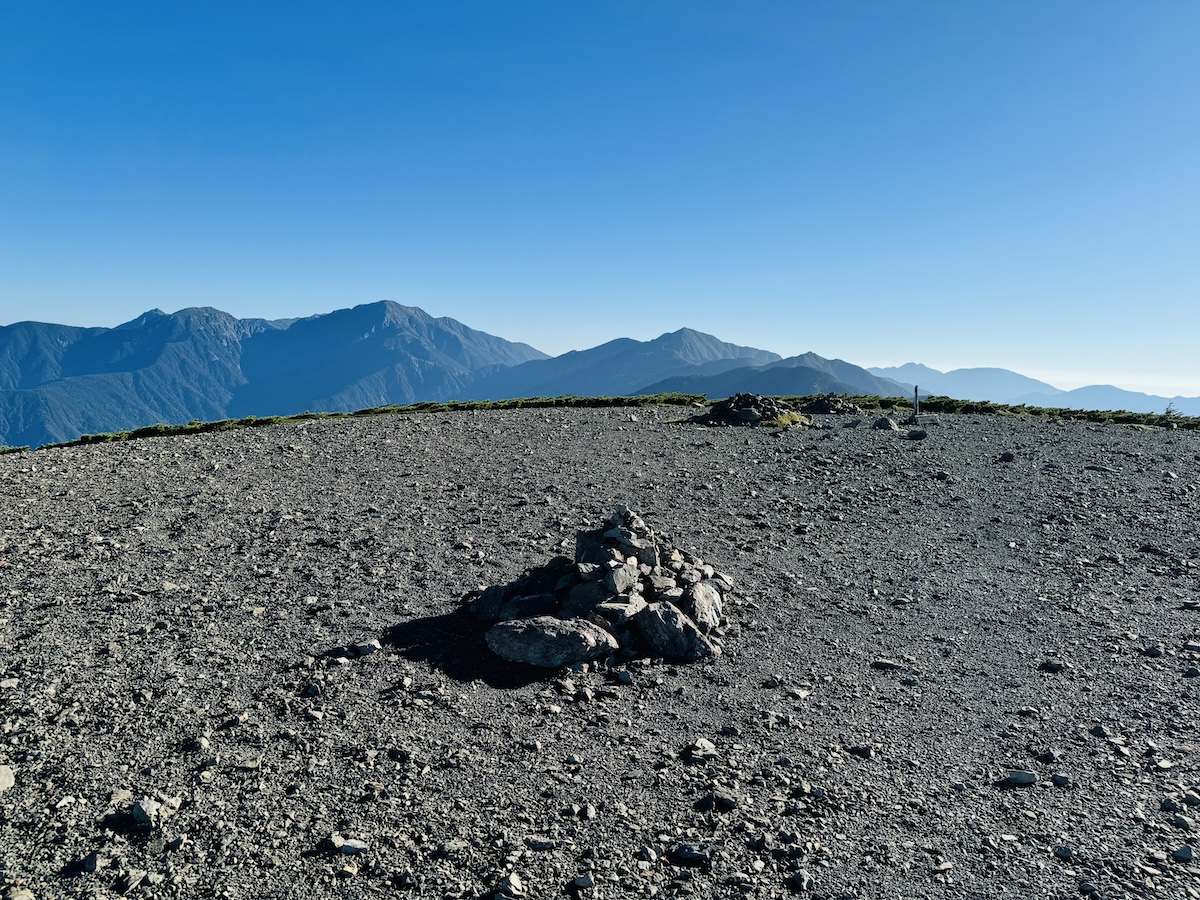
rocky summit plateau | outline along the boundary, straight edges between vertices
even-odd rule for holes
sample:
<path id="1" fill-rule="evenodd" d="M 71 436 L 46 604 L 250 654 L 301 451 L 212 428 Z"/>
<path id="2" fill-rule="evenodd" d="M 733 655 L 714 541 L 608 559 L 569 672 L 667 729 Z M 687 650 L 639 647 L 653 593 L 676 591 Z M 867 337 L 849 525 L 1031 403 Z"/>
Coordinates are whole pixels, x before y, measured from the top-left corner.
<path id="1" fill-rule="evenodd" d="M 278 426 L 0 455 L 0 895 L 6 899 L 254 897 L 541 898 L 1200 898 L 1200 433 L 1049 420 L 943 414 L 919 430 L 875 428 L 852 410 L 803 411 L 808 425 L 723 427 L 682 419 L 679 409 L 609 407 L 472 411 L 289 422 Z M 497 625 L 529 619 L 593 624 L 605 648 L 561 661 L 498 655 Z M 646 606 L 687 615 L 709 653 L 665 653 L 636 623 Z"/>

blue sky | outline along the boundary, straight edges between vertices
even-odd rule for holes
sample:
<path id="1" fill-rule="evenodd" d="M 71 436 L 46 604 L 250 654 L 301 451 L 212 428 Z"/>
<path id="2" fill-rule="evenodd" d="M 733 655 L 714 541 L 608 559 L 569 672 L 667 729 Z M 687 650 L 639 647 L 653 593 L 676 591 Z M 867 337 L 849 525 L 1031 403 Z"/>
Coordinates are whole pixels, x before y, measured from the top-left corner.
<path id="1" fill-rule="evenodd" d="M 389 298 L 556 354 L 623 336 L 648 339 L 684 325 L 788 356 L 808 351 L 865 365 L 1002 366 L 1069 388 L 1097 382 L 1168 395 L 1200 396 L 1200 53 L 1200 2 L 1083 0 L 899 2 L 854 0 L 569 2 L 195 3 L 5 1 L 0 16 L 0 325 L 23 319 L 112 326 L 154 307 L 214 306 L 243 317 L 291 318 Z"/>

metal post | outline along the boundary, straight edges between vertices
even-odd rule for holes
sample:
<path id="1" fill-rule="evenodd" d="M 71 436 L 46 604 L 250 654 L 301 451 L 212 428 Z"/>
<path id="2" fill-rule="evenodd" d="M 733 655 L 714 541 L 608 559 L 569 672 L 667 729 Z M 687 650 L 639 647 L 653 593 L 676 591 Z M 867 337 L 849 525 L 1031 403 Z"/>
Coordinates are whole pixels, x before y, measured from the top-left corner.
<path id="1" fill-rule="evenodd" d="M 914 420 L 920 415 L 919 392 L 919 387 L 914 385 L 914 410 L 913 414 Z"/>

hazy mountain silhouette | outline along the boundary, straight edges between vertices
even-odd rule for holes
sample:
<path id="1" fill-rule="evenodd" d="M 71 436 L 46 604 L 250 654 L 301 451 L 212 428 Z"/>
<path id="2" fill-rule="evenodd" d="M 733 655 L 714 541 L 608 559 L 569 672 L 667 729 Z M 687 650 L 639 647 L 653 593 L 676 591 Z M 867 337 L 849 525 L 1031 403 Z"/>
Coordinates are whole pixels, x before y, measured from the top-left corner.
<path id="1" fill-rule="evenodd" d="M 871 373 L 902 383 L 919 386 L 923 392 L 966 400 L 987 400 L 998 403 L 1011 403 L 1017 397 L 1034 393 L 1053 395 L 1061 392 L 1050 384 L 1001 368 L 963 368 L 943 372 L 915 362 L 896 367 L 867 367 Z"/>
<path id="2" fill-rule="evenodd" d="M 1170 398 L 1125 390 L 1109 385 L 1090 385 L 1069 391 L 1061 391 L 1054 394 L 1034 393 L 1014 398 L 1009 402 L 1026 405 L 1081 410 L 1121 410 L 1144 413 L 1164 413 L 1169 404 L 1177 414 L 1200 417 L 1200 398 L 1178 396 Z"/>

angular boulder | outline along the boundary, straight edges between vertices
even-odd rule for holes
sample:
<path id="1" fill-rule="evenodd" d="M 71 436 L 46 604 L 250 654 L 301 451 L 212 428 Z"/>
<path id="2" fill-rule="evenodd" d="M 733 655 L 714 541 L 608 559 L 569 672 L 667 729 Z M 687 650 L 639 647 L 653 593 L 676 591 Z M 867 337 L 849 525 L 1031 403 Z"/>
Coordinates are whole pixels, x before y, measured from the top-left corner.
<path id="1" fill-rule="evenodd" d="M 635 618 L 634 623 L 642 638 L 654 654 L 675 661 L 689 662 L 720 654 L 719 650 L 704 634 L 693 620 L 670 602 L 649 603 Z"/>
<path id="2" fill-rule="evenodd" d="M 720 625 L 722 610 L 721 592 L 709 581 L 702 581 L 690 586 L 685 593 L 685 601 L 682 607 L 703 633 L 708 633 Z"/>

